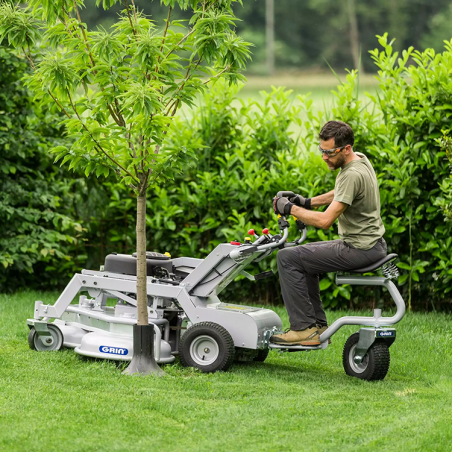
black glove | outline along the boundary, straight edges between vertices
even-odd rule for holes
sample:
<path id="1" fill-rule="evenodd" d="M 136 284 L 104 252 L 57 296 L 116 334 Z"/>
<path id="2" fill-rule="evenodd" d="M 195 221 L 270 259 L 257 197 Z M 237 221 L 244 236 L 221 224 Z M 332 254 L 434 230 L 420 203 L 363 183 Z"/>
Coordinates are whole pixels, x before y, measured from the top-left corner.
<path id="1" fill-rule="evenodd" d="M 284 197 L 274 197 L 273 200 L 273 207 L 276 214 L 285 215 L 289 215 L 292 207 L 294 204 Z"/>
<path id="2" fill-rule="evenodd" d="M 298 194 L 296 194 L 296 195 L 288 199 L 292 202 L 292 203 L 298 206 L 303 207 L 306 209 L 310 210 L 311 208 L 311 198 L 305 198 L 302 196 Z"/>

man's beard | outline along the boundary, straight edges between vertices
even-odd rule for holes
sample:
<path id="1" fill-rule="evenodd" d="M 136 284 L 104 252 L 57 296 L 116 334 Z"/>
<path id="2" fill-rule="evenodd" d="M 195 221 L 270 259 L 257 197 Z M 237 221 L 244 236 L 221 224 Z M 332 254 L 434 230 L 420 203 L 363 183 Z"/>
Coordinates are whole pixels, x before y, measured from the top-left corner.
<path id="1" fill-rule="evenodd" d="M 339 154 L 337 159 L 335 162 L 331 161 L 328 161 L 326 162 L 328 167 L 331 171 L 334 171 L 338 169 L 343 167 L 345 163 L 346 159 L 344 155 L 340 154 Z"/>

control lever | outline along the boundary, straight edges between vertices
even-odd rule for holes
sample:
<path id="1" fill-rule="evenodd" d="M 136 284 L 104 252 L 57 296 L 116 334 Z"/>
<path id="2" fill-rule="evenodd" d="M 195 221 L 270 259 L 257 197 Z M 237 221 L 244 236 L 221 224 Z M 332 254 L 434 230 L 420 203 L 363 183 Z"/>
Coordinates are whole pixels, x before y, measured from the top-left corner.
<path id="1" fill-rule="evenodd" d="M 253 236 L 257 239 L 260 237 L 255 233 L 254 229 L 250 229 L 248 232 L 249 235 Z"/>

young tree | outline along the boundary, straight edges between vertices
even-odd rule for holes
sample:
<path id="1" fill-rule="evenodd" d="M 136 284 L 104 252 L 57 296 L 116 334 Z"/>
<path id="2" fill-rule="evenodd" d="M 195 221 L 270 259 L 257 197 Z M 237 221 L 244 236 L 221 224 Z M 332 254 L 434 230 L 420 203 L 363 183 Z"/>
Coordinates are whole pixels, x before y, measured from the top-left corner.
<path id="1" fill-rule="evenodd" d="M 231 5 L 242 0 L 161 0 L 168 11 L 166 21 L 160 27 L 134 6 L 134 0 L 97 0 L 97 7 L 101 3 L 106 9 L 120 2 L 124 9 L 111 29 L 88 30 L 81 18 L 82 0 L 30 0 L 26 9 L 5 3 L 0 6 L 0 43 L 4 39 L 27 59 L 34 71 L 26 82 L 44 106 L 60 110 L 65 116 L 64 124 L 68 135 L 75 138 L 70 149 L 60 145 L 53 149 L 57 161 L 69 164 L 69 168 L 82 168 L 86 175 L 107 175 L 113 171 L 122 182 L 130 187 L 137 196 L 136 242 L 137 258 L 137 294 L 138 326 L 148 325 L 146 278 L 146 198 L 148 190 L 169 178 L 192 158 L 195 150 L 190 148 L 173 149 L 164 143 L 173 119 L 182 104 L 193 105 L 197 95 L 207 88 L 210 83 L 221 77 L 228 79 L 231 84 L 244 78 L 239 72 L 250 57 L 249 44 L 235 34 L 236 19 Z M 192 12 L 188 22 L 172 19 L 175 7 Z"/>

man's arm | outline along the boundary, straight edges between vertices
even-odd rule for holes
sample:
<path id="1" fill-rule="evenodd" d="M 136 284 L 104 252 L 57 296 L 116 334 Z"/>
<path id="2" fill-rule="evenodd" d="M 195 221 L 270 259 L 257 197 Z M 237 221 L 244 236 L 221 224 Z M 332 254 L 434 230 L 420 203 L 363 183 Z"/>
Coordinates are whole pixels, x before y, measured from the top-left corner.
<path id="1" fill-rule="evenodd" d="M 290 214 L 294 216 L 305 224 L 313 226 L 318 228 L 325 229 L 329 229 L 337 218 L 344 212 L 348 205 L 344 203 L 336 201 L 332 201 L 328 208 L 323 212 L 311 211 L 295 205 L 291 208 Z M 329 196 L 331 192 L 320 196 Z"/>
<path id="2" fill-rule="evenodd" d="M 333 190 L 329 192 L 315 197 L 311 198 L 311 208 L 327 205 L 331 204 L 333 202 L 334 196 L 334 190 Z"/>

